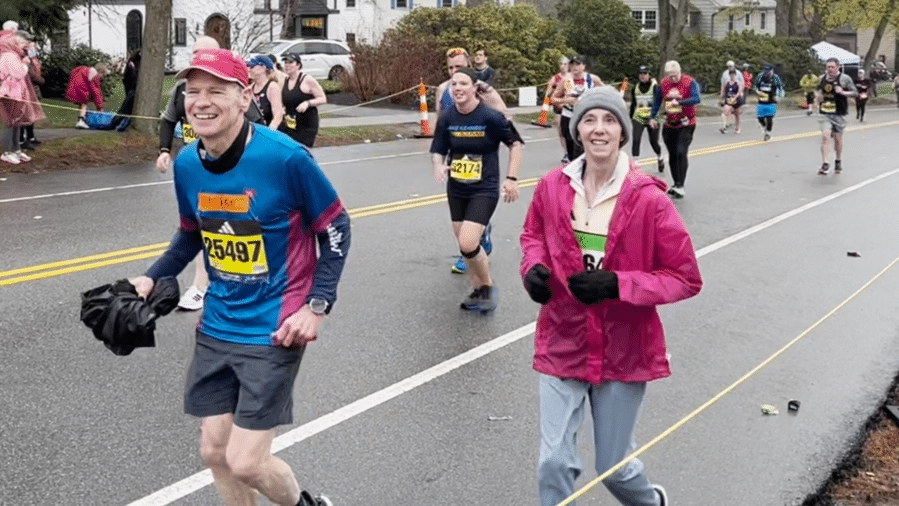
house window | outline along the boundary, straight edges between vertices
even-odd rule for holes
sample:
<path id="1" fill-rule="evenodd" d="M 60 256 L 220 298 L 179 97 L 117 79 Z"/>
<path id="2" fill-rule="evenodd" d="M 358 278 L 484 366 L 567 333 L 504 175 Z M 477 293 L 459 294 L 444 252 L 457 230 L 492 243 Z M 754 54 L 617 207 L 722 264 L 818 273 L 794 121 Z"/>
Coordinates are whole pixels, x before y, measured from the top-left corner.
<path id="1" fill-rule="evenodd" d="M 354 0 L 346 0 L 346 8 L 355 8 L 356 6 L 356 1 Z"/>
<path id="2" fill-rule="evenodd" d="M 689 25 L 691 28 L 695 28 L 699 27 L 701 13 L 696 11 L 694 11 L 689 13 Z"/>
<path id="3" fill-rule="evenodd" d="M 186 46 L 187 42 L 187 31 L 186 18 L 174 18 L 174 46 Z"/>
<path id="4" fill-rule="evenodd" d="M 396 9 L 399 8 L 408 8 L 408 0 L 392 0 L 392 8 Z"/>
<path id="5" fill-rule="evenodd" d="M 744 22 L 744 26 L 748 27 L 751 26 L 751 13 L 747 13 L 745 16 Z"/>
<path id="6" fill-rule="evenodd" d="M 643 26 L 645 30 L 654 31 L 657 29 L 656 16 L 656 11 L 650 10 L 644 12 L 644 19 Z"/>
<path id="7" fill-rule="evenodd" d="M 440 7 L 450 8 L 454 6 L 454 0 L 440 0 Z"/>
<path id="8" fill-rule="evenodd" d="M 733 31 L 734 29 L 734 17 L 733 15 L 729 15 L 728 18 L 728 31 Z"/>
<path id="9" fill-rule="evenodd" d="M 653 10 L 647 10 L 645 11 L 637 10 L 631 12 L 632 18 L 639 22 L 643 31 L 657 31 L 657 11 Z"/>
<path id="10" fill-rule="evenodd" d="M 351 48 L 356 42 L 356 35 L 353 33 L 346 33 L 346 42 Z"/>
<path id="11" fill-rule="evenodd" d="M 765 31 L 766 27 L 766 13 L 761 11 L 760 16 L 760 29 Z"/>

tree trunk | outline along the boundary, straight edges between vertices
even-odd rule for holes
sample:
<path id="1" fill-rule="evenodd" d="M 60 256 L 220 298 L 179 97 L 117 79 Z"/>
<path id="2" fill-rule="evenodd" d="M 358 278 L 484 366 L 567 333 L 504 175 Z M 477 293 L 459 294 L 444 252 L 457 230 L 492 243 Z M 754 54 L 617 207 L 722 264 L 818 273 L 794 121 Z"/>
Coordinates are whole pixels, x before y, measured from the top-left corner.
<path id="1" fill-rule="evenodd" d="M 659 31 L 660 69 L 664 67 L 665 62 L 676 59 L 678 55 L 678 46 L 680 42 L 683 31 L 688 21 L 689 16 L 688 5 L 688 0 L 676 0 L 676 7 L 672 6 L 669 0 L 659 0 Z"/>
<path id="2" fill-rule="evenodd" d="M 134 110 L 134 115 L 147 117 L 158 118 L 160 114 L 160 99 L 162 92 L 166 55 L 169 43 L 172 8 L 172 0 L 146 0 L 145 6 L 146 18 L 142 52 L 142 62 L 137 85 Z M 157 134 L 158 120 L 136 119 L 132 122 L 137 130 L 151 134 Z"/>
<path id="3" fill-rule="evenodd" d="M 668 55 L 666 51 L 668 38 L 671 31 L 670 26 L 670 7 L 669 0 L 658 0 L 658 30 L 660 58 L 659 65 L 659 74 L 662 74 L 665 62 L 668 61 Z"/>
<path id="4" fill-rule="evenodd" d="M 788 35 L 794 37 L 798 36 L 801 34 L 803 18 L 804 0 L 791 0 L 789 8 Z"/>
<path id="5" fill-rule="evenodd" d="M 865 56 L 862 69 L 869 69 L 879 51 L 881 42 L 886 29 L 889 23 L 890 18 L 896 8 L 896 0 L 891 0 L 887 9 L 875 30 L 871 44 Z"/>
<path id="6" fill-rule="evenodd" d="M 775 35 L 779 37 L 789 36 L 792 27 L 791 24 L 791 11 L 794 0 L 776 0 L 775 17 Z"/>
<path id="7" fill-rule="evenodd" d="M 294 6 L 295 0 L 281 0 L 280 4 L 282 17 L 282 24 L 280 38 L 284 39 L 293 38 L 293 27 L 292 25 L 294 21 L 292 14 Z"/>

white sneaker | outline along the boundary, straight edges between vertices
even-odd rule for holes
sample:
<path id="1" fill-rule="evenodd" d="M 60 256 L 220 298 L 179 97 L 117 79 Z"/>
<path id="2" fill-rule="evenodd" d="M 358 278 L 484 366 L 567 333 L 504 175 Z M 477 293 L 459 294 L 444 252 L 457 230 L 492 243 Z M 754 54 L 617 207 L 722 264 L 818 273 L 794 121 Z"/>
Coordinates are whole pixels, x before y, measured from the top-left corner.
<path id="1" fill-rule="evenodd" d="M 11 164 L 16 165 L 21 163 L 21 161 L 15 153 L 10 152 L 6 152 L 0 155 L 0 160 Z"/>
<path id="2" fill-rule="evenodd" d="M 76 129 L 90 129 L 90 128 L 84 119 L 79 118 L 75 126 Z"/>
<path id="3" fill-rule="evenodd" d="M 32 157 L 31 157 L 20 150 L 14 153 L 18 158 L 21 162 L 28 162 L 32 160 Z"/>
<path id="4" fill-rule="evenodd" d="M 192 285 L 183 295 L 180 299 L 177 308 L 188 311 L 194 311 L 202 309 L 206 290 Z"/>

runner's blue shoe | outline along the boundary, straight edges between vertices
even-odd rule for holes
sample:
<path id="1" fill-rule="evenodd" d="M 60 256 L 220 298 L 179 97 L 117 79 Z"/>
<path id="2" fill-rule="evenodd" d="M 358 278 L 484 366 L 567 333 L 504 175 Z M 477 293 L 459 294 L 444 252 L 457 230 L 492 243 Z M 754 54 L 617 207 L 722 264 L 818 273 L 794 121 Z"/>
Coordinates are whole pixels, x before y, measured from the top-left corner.
<path id="1" fill-rule="evenodd" d="M 458 274 L 466 274 L 467 266 L 463 258 L 460 254 L 455 262 L 451 268 L 451 272 Z"/>
<path id="2" fill-rule="evenodd" d="M 490 255 L 492 251 L 492 240 L 491 236 L 492 230 L 492 223 L 488 223 L 481 238 L 480 243 L 481 246 L 484 250 L 487 255 Z"/>

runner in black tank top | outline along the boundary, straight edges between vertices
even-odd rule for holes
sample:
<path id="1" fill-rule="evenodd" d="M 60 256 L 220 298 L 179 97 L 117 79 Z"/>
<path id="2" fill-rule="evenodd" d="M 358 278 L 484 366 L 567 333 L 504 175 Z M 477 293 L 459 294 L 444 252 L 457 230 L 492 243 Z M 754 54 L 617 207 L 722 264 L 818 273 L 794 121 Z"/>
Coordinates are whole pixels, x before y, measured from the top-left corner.
<path id="1" fill-rule="evenodd" d="M 273 114 L 272 105 L 268 97 L 269 89 L 273 81 L 267 81 L 260 90 L 257 90 L 256 85 L 252 83 L 251 87 L 254 99 L 259 107 L 262 113 L 265 125 L 270 125 L 273 119 Z"/>
<path id="2" fill-rule="evenodd" d="M 285 81 L 282 91 L 282 99 L 285 110 L 284 122 L 280 130 L 298 142 L 310 148 L 313 146 L 319 127 L 319 118 L 317 106 L 327 102 L 323 91 L 317 81 L 300 72 L 302 66 L 301 55 L 291 53 L 284 56 L 285 67 L 288 77 Z M 302 87 L 305 82 L 311 93 L 303 91 Z M 301 112 L 298 108 L 305 109 Z"/>

